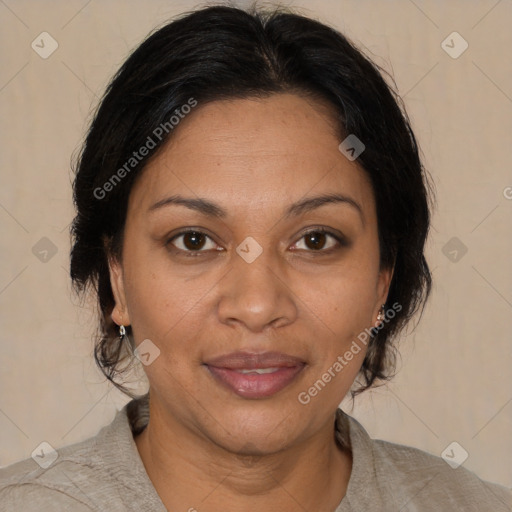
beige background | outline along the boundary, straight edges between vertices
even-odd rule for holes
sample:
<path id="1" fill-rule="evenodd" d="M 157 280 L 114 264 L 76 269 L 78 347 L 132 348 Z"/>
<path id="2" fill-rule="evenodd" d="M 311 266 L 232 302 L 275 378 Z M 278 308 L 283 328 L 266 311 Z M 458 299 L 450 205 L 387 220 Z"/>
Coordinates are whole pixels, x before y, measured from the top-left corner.
<path id="1" fill-rule="evenodd" d="M 509 52 L 512 47 L 512 1 L 304 0 L 285 3 L 339 28 L 368 50 L 380 65 L 393 72 L 438 190 L 438 206 L 429 243 L 429 257 L 435 283 L 432 297 L 418 328 L 402 341 L 402 369 L 392 384 L 358 398 L 353 413 L 373 436 L 415 446 L 438 455 L 454 440 L 470 454 L 464 465 L 482 477 L 512 487 L 512 386 L 511 314 L 512 310 L 512 199 L 512 151 L 512 71 Z M 71 296 L 68 272 L 69 239 L 67 227 L 72 218 L 70 157 L 78 148 L 92 110 L 113 72 L 148 32 L 176 14 L 202 4 L 192 1 L 54 1 L 0 0 L 0 104 L 2 124 L 0 135 L 0 212 L 2 265 L 0 271 L 1 353 L 0 362 L 0 466 L 27 457 L 43 439 L 57 448 L 95 434 L 127 400 L 105 382 L 93 364 L 91 334 L 94 324 L 93 308 Z M 31 47 L 31 42 L 44 30 L 57 40 L 59 48 L 45 61 Z M 451 32 L 458 31 L 470 46 L 457 60 L 450 57 L 440 45 Z M 467 247 L 467 253 L 456 263 L 443 254 L 444 245 L 455 236 Z M 55 245 L 58 252 L 43 263 L 31 249 L 44 236 Z"/>

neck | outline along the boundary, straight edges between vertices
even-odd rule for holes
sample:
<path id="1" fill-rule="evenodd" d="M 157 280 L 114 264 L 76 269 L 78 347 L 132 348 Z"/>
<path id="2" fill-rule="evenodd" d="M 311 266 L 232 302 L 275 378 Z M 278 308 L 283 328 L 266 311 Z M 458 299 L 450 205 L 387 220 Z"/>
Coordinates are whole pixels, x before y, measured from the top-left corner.
<path id="1" fill-rule="evenodd" d="M 296 511 L 298 507 L 303 509 L 330 512 L 334 511 L 345 494 L 350 476 L 352 459 L 350 451 L 341 449 L 334 440 L 334 416 L 314 438 L 277 453 L 261 455 L 249 448 L 242 453 L 232 453 L 163 414 L 158 407 L 150 403 L 150 414 L 151 420 L 145 430 L 134 439 L 149 477 L 167 510 L 200 510 L 206 508 L 212 512 L 225 511 L 227 502 L 231 511 L 264 510 Z"/>

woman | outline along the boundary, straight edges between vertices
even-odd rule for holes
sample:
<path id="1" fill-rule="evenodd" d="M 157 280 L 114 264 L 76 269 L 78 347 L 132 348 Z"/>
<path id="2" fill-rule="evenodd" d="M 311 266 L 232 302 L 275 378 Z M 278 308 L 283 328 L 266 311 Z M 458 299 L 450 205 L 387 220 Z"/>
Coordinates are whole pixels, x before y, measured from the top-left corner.
<path id="1" fill-rule="evenodd" d="M 454 469 L 441 459 L 412 448 L 370 439 L 361 425 L 337 407 L 348 391 L 354 396 L 391 375 L 393 368 L 393 340 L 426 301 L 432 283 L 423 250 L 429 227 L 429 185 L 407 117 L 376 67 L 339 33 L 313 20 L 287 13 L 246 12 L 228 7 L 209 7 L 187 15 L 155 32 L 129 57 L 111 83 L 92 124 L 79 161 L 74 188 L 77 213 L 72 230 L 71 276 L 78 290 L 94 289 L 102 316 L 102 334 L 94 354 L 106 376 L 129 394 L 120 375 L 134 358 L 142 362 L 149 382 L 149 394 L 131 401 L 96 437 L 62 449 L 49 467 L 35 469 L 31 459 L 2 470 L 0 498 L 1 510 L 218 511 L 275 510 L 286 511 L 447 510 L 510 511 L 511 493 L 503 487 L 483 481 L 462 467 Z"/>

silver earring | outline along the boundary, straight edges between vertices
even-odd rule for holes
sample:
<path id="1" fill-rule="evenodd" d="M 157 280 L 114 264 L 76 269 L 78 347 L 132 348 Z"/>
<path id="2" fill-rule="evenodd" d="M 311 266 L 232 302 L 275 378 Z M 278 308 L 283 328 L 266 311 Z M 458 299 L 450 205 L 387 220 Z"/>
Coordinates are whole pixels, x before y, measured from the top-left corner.
<path id="1" fill-rule="evenodd" d="M 129 339 L 126 333 L 126 329 L 124 325 L 120 325 L 119 328 L 119 339 L 120 343 L 126 343 L 129 351 L 132 356 L 134 355 L 133 352 L 133 348 Z"/>
<path id="2" fill-rule="evenodd" d="M 382 304 L 381 307 L 381 309 L 378 314 L 377 319 L 378 322 L 382 322 L 385 318 L 385 304 Z"/>

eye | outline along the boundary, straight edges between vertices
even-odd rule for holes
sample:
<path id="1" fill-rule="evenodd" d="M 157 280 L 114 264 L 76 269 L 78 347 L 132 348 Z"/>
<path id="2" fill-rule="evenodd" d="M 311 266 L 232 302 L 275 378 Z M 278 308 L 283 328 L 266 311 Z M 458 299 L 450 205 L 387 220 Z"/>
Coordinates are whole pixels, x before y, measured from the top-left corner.
<path id="1" fill-rule="evenodd" d="M 315 228 L 314 230 L 310 230 L 301 237 L 300 241 L 295 244 L 294 249 L 308 250 L 308 252 L 330 252 L 338 247 L 347 245 L 346 241 L 338 235 L 323 228 Z M 303 239 L 305 247 L 297 247 Z M 331 243 L 328 244 L 329 239 L 331 239 Z"/>
<path id="2" fill-rule="evenodd" d="M 293 250 L 300 249 L 309 252 L 315 252 L 328 253 L 338 248 L 348 246 L 348 242 L 343 237 L 332 232 L 324 228 L 315 228 L 302 235 L 301 239 L 293 246 Z M 194 229 L 191 229 L 181 232 L 169 239 L 167 244 L 171 244 L 180 252 L 185 253 L 186 256 L 195 256 L 213 250 L 221 250 L 206 233 Z M 305 247 L 298 247 L 303 239 Z"/>
<path id="3" fill-rule="evenodd" d="M 212 249 L 215 249 L 216 245 L 210 237 L 201 231 L 195 230 L 187 230 L 179 233 L 170 239 L 167 243 L 173 245 L 181 251 L 191 253 L 205 252 Z M 210 241 L 210 246 L 208 246 L 208 241 Z"/>

